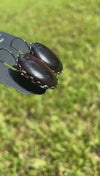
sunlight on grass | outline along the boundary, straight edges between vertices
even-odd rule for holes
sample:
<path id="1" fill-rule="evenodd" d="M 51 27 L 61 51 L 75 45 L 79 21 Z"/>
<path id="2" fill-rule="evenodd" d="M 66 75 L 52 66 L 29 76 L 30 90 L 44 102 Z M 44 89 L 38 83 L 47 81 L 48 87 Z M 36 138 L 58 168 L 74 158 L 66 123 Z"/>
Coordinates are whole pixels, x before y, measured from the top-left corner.
<path id="1" fill-rule="evenodd" d="M 63 73 L 59 77 L 59 85 L 57 89 L 49 90 L 43 95 L 33 95 L 29 96 L 23 95 L 16 91 L 8 88 L 1 84 L 0 85 L 0 155 L 0 175 L 3 176 L 27 176 L 25 175 L 34 176 L 87 176 L 100 176 L 100 112 L 99 108 L 100 102 L 100 70 L 99 66 L 100 54 L 100 24 L 99 22 L 100 2 L 93 0 L 82 1 L 78 0 L 75 1 L 71 0 L 52 0 L 49 2 L 45 0 L 41 1 L 29 0 L 19 0 L 21 1 L 3 0 L 0 7 L 1 31 L 7 32 L 23 38 L 28 42 L 32 42 L 36 41 L 44 44 L 50 48 L 56 53 L 63 63 L 64 69 Z"/>

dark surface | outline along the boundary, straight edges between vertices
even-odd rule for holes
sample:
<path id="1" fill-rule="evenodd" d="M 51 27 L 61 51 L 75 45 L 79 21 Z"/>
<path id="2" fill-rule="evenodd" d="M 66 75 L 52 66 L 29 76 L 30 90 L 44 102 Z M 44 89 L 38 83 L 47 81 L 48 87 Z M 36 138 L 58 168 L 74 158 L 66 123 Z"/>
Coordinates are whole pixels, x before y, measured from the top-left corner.
<path id="1" fill-rule="evenodd" d="M 13 52 L 13 53 L 16 57 L 19 53 L 20 54 L 19 50 L 24 51 L 22 52 L 28 53 L 29 51 L 29 50 L 23 39 L 22 39 L 10 34 L 2 32 L 0 32 L 0 48 L 5 48 Z"/>

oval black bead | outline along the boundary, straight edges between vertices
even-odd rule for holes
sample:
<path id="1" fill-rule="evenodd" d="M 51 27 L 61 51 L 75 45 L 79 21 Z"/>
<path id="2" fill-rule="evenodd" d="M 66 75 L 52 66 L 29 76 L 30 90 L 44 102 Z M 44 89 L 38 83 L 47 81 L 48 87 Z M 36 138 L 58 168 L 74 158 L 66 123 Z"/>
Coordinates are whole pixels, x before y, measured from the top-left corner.
<path id="1" fill-rule="evenodd" d="M 25 70 L 28 75 L 30 75 L 30 77 L 33 77 L 35 83 L 40 85 L 40 87 L 47 88 L 55 88 L 53 87 L 57 86 L 57 82 L 58 82 L 56 77 L 54 73 L 52 71 L 45 63 L 41 62 L 42 61 L 32 55 L 28 54 L 21 54 L 20 56 L 19 54 L 18 63 L 20 66 L 21 64 L 22 69 Z"/>
<path id="2" fill-rule="evenodd" d="M 31 54 L 33 51 L 34 56 L 38 58 L 42 61 L 48 65 L 48 67 L 50 67 L 53 71 L 57 73 L 61 73 L 63 69 L 62 63 L 61 62 L 55 54 L 47 47 L 42 44 L 38 43 L 32 43 L 31 46 Z"/>

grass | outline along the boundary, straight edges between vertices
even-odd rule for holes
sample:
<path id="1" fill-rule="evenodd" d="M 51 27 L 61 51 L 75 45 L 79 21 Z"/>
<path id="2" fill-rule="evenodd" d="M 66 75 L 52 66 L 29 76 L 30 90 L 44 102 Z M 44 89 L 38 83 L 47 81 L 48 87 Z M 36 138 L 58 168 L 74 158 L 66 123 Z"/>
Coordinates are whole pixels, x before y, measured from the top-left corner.
<path id="1" fill-rule="evenodd" d="M 100 65 L 100 20 L 99 16 L 100 12 L 100 1 L 90 0 L 85 1 L 77 0 L 76 1 L 70 0 L 50 0 L 52 1 L 40 0 L 37 1 L 33 0 L 20 0 L 20 2 L 11 0 L 1 0 L 0 7 L 0 19 L 1 23 L 0 30 L 6 32 L 10 33 L 23 38 L 28 42 L 37 41 L 46 45 L 52 49 L 59 57 L 63 61 L 64 71 L 59 77 L 59 89 L 49 90 L 43 95 L 33 95 L 29 96 L 21 94 L 15 90 L 8 88 L 1 84 L 0 85 L 0 176 L 82 176 L 100 176 Z"/>

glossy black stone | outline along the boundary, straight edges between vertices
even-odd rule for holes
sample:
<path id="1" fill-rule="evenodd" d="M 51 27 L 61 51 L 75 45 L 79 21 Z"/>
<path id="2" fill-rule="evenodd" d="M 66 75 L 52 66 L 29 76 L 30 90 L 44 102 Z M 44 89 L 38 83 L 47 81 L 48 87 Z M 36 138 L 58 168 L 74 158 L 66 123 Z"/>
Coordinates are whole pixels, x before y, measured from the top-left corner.
<path id="1" fill-rule="evenodd" d="M 19 55 L 18 60 L 19 69 L 21 69 L 25 76 L 30 78 L 33 79 L 33 83 L 34 82 L 38 85 L 43 88 L 54 88 L 57 84 L 57 80 L 56 76 L 52 71 L 46 64 L 42 62 L 37 58 L 29 54 L 21 54 L 23 55 Z M 26 71 L 28 72 L 25 72 Z"/>
<path id="2" fill-rule="evenodd" d="M 55 54 L 47 47 L 42 44 L 38 43 L 32 43 L 30 46 L 31 52 L 33 52 L 34 56 L 38 58 L 48 65 L 53 71 L 57 73 L 61 73 L 63 69 L 62 63 L 61 62 Z"/>

